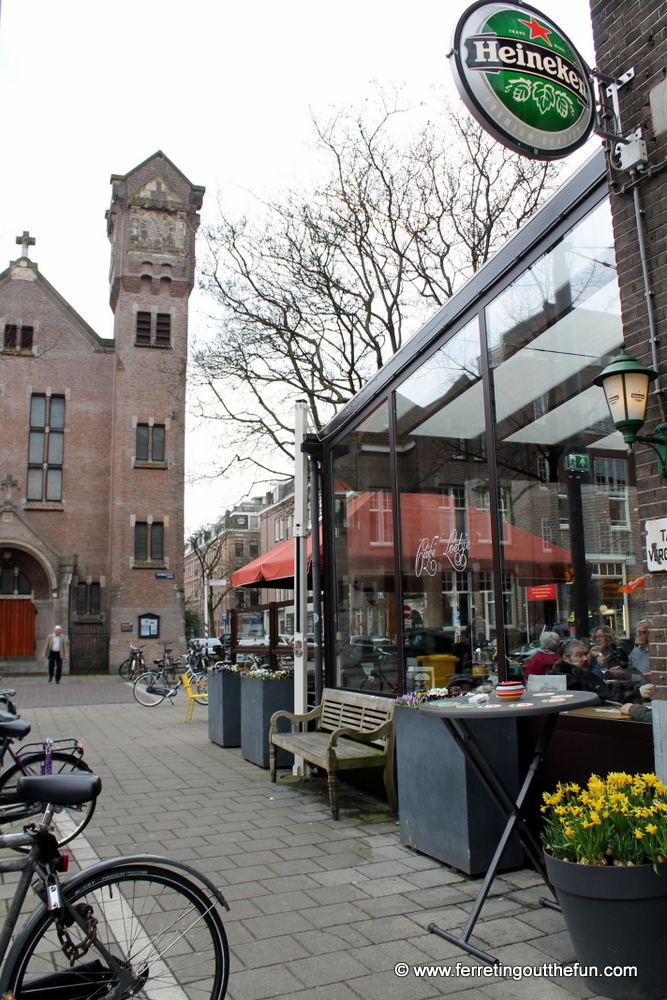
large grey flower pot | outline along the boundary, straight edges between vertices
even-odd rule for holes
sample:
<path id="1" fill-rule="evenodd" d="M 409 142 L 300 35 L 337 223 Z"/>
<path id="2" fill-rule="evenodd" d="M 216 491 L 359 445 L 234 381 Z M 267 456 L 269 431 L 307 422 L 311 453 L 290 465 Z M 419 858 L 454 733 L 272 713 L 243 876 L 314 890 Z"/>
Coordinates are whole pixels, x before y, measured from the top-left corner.
<path id="1" fill-rule="evenodd" d="M 269 745 L 268 738 L 271 716 L 279 710 L 293 711 L 294 695 L 294 683 L 293 678 L 278 680 L 265 680 L 242 676 L 241 681 L 241 751 L 244 758 L 264 768 L 269 768 Z M 290 767 L 293 762 L 293 755 L 279 748 L 277 752 L 277 767 Z M 280 720 L 279 731 L 289 732 L 290 726 L 289 720 Z"/>
<path id="2" fill-rule="evenodd" d="M 400 836 L 402 843 L 468 874 L 479 874 L 487 870 L 505 825 L 505 820 L 440 719 L 423 715 L 414 708 L 396 705 L 395 724 Z M 469 722 L 469 726 L 514 799 L 520 787 L 515 719 Z M 512 838 L 504 853 L 501 868 L 517 867 L 523 863 L 523 852 L 516 838 Z"/>
<path id="3" fill-rule="evenodd" d="M 231 672 L 209 672 L 208 677 L 208 691 L 209 699 L 208 718 L 209 740 L 223 747 L 237 747 L 241 745 L 241 677 L 239 673 Z"/>

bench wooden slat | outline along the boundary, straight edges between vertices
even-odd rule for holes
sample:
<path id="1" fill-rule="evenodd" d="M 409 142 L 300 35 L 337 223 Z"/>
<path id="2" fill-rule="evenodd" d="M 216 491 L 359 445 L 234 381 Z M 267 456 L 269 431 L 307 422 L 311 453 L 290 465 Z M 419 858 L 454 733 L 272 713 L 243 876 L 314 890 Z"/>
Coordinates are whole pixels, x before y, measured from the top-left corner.
<path id="1" fill-rule="evenodd" d="M 338 819 L 337 784 L 337 770 L 384 766 L 384 782 L 392 809 L 396 812 L 396 799 L 393 775 L 393 719 L 395 704 L 394 700 L 360 692 L 324 688 L 322 702 L 318 708 L 319 726 L 315 732 L 278 733 L 275 724 L 278 717 L 287 713 L 278 713 L 273 717 L 269 734 L 271 779 L 276 781 L 275 758 L 276 747 L 280 747 L 327 771 L 332 812 L 334 819 Z M 306 724 L 306 717 L 289 714 L 293 730 Z M 362 739 L 388 725 L 388 729 L 375 739 Z M 345 736 L 333 737 L 338 730 L 346 730 Z M 358 740 L 349 733 L 350 729 L 360 735 Z"/>

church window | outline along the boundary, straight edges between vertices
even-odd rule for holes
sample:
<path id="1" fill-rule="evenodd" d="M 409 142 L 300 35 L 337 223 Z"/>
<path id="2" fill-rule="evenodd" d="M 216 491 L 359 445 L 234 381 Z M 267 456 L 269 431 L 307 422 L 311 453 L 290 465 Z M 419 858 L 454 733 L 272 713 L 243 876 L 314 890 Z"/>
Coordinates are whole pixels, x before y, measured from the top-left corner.
<path id="1" fill-rule="evenodd" d="M 137 311 L 136 334 L 136 344 L 150 344 L 151 338 L 151 312 Z"/>
<path id="2" fill-rule="evenodd" d="M 134 556 L 135 562 L 164 562 L 164 525 L 158 521 L 151 524 L 144 522 L 135 522 L 135 549 Z"/>
<path id="3" fill-rule="evenodd" d="M 58 396 L 35 395 L 31 398 L 27 487 L 27 500 L 32 501 L 54 501 L 59 502 L 62 498 L 62 479 L 63 467 L 65 398 Z"/>
<path id="4" fill-rule="evenodd" d="M 165 462 L 165 425 L 137 424 L 136 433 L 135 458 L 137 462 Z"/>
<path id="5" fill-rule="evenodd" d="M 168 313 L 158 313 L 156 319 L 156 344 L 163 346 L 167 346 L 170 344 L 171 332 L 171 315 Z"/>
<path id="6" fill-rule="evenodd" d="M 14 324 L 6 324 L 4 332 L 4 351 L 20 351 L 31 352 L 33 345 L 33 327 L 25 325 L 21 326 Z"/>
<path id="7" fill-rule="evenodd" d="M 94 582 L 88 584 L 84 582 L 78 582 L 76 590 L 76 613 L 80 616 L 100 614 L 100 583 Z"/>

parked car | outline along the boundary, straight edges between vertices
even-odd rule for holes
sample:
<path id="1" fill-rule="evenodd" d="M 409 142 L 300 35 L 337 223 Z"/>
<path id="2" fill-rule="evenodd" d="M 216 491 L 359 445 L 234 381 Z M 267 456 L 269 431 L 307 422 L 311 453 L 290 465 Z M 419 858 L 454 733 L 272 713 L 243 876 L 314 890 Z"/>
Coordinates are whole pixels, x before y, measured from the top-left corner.
<path id="1" fill-rule="evenodd" d="M 220 638 L 216 637 L 200 638 L 199 637 L 191 640 L 192 644 L 200 647 L 211 657 L 217 656 L 222 657 L 224 652 L 222 642 Z"/>

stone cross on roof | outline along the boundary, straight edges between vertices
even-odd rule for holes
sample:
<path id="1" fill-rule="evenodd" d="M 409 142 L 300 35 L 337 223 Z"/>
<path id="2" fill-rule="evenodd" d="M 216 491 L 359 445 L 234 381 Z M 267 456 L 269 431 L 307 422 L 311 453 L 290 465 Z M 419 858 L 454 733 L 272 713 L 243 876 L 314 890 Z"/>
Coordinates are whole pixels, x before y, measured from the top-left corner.
<path id="1" fill-rule="evenodd" d="M 22 235 L 16 237 L 16 243 L 22 246 L 22 257 L 29 257 L 29 246 L 35 245 L 36 241 L 35 237 L 31 237 L 28 231 L 24 231 Z"/>

